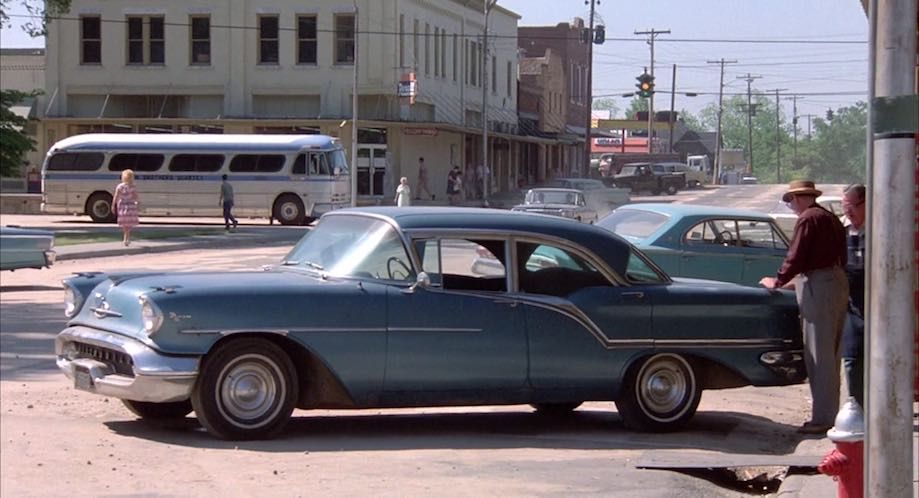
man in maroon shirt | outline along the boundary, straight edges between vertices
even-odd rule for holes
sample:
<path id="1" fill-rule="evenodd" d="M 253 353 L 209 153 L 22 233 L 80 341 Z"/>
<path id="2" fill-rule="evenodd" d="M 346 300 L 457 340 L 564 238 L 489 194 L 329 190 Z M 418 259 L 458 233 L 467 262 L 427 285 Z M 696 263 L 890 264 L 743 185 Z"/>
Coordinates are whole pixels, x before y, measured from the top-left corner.
<path id="1" fill-rule="evenodd" d="M 832 426 L 839 407 L 841 347 L 841 336 L 844 323 L 848 297 L 848 282 L 843 269 L 847 259 L 845 230 L 837 216 L 816 204 L 816 198 L 822 194 L 810 180 L 794 180 L 782 198 L 799 217 L 796 223 L 792 242 L 785 259 L 776 276 L 762 278 L 760 284 L 769 289 L 794 288 L 802 321 L 805 349 L 805 361 L 812 398 L 812 418 L 799 428 L 799 432 L 810 434 L 823 434 Z"/>

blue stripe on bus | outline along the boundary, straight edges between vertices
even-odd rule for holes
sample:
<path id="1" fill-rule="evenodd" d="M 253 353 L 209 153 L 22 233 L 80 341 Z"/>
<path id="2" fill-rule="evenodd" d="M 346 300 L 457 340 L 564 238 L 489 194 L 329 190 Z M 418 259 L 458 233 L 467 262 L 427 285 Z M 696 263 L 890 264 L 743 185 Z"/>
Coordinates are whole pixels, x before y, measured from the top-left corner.
<path id="1" fill-rule="evenodd" d="M 338 178 L 332 177 L 305 177 L 301 179 L 283 175 L 240 175 L 228 174 L 228 181 L 273 181 L 288 182 L 293 181 L 316 182 L 335 182 Z M 178 181 L 209 181 L 218 182 L 222 180 L 222 174 L 193 175 L 159 174 L 149 174 L 135 173 L 135 180 Z M 45 172 L 45 180 L 101 180 L 120 181 L 121 175 L 117 173 L 77 173 Z"/>

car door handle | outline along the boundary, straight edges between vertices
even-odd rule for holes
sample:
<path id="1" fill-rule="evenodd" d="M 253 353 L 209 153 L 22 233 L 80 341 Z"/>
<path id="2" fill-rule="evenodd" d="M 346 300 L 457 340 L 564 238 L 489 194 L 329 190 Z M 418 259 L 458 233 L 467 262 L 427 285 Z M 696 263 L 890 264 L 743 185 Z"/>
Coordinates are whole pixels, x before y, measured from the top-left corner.
<path id="1" fill-rule="evenodd" d="M 639 299 L 643 299 L 644 297 L 644 293 L 639 291 L 634 291 L 636 292 L 625 292 L 621 293 L 621 296 L 624 297 Z"/>
<path id="2" fill-rule="evenodd" d="M 493 302 L 497 304 L 505 304 L 512 308 L 518 307 L 519 303 L 517 300 L 501 299 L 495 299 Z"/>

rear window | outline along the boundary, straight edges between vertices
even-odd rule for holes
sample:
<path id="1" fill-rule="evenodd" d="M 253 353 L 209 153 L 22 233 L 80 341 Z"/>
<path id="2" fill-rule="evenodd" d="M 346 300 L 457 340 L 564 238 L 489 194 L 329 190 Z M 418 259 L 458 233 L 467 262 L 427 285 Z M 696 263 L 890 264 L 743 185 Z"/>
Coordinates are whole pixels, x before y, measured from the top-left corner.
<path id="1" fill-rule="evenodd" d="M 224 161 L 224 156 L 216 154 L 180 154 L 173 157 L 170 163 L 169 170 L 179 172 L 214 172 L 220 170 Z"/>
<path id="2" fill-rule="evenodd" d="M 48 161 L 47 169 L 54 171 L 93 171 L 97 170 L 101 167 L 104 160 L 104 154 L 95 152 L 83 152 L 75 153 L 66 152 L 53 155 Z"/>
<path id="3" fill-rule="evenodd" d="M 110 160 L 108 168 L 111 171 L 122 171 L 127 169 L 131 169 L 135 171 L 149 172 L 156 171 L 161 167 L 164 161 L 164 156 L 160 154 L 117 154 Z"/>
<path id="4" fill-rule="evenodd" d="M 286 158 L 282 155 L 241 154 L 234 157 L 230 163 L 230 172 L 259 172 L 268 173 L 280 171 Z"/>
<path id="5" fill-rule="evenodd" d="M 644 238 L 652 234 L 670 219 L 665 215 L 648 211 L 632 209 L 617 209 L 607 216 L 598 222 L 598 225 L 611 231 L 621 236 L 628 236 L 640 238 Z"/>

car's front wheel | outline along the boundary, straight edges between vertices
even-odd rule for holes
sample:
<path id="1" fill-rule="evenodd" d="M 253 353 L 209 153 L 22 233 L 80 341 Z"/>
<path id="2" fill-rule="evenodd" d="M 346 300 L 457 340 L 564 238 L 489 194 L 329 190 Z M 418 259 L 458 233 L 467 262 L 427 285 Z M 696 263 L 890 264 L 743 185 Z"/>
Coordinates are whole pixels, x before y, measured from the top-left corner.
<path id="1" fill-rule="evenodd" d="M 277 345 L 264 339 L 254 338 L 245 338 L 227 342 L 217 346 L 203 361 L 198 380 L 193 391 L 191 401 L 200 423 L 214 436 L 224 439 L 245 440 L 270 438 L 282 430 L 289 419 L 295 405 L 298 390 L 296 370 L 289 356 Z"/>
<path id="2" fill-rule="evenodd" d="M 666 187 L 666 191 L 668 195 L 674 195 L 678 192 L 678 188 L 674 185 L 669 185 Z"/>
<path id="3" fill-rule="evenodd" d="M 647 358 L 639 362 L 630 369 L 616 405 L 626 427 L 635 430 L 657 432 L 671 431 L 680 428 L 694 415 L 701 398 L 701 390 L 691 364 L 680 354 L 662 353 Z"/>
<path id="4" fill-rule="evenodd" d="M 152 402 L 145 402 L 130 400 L 122 400 L 123 404 L 134 414 L 143 419 L 158 420 L 182 418 L 192 412 L 193 408 L 190 400 L 175 402 L 158 403 Z"/>

